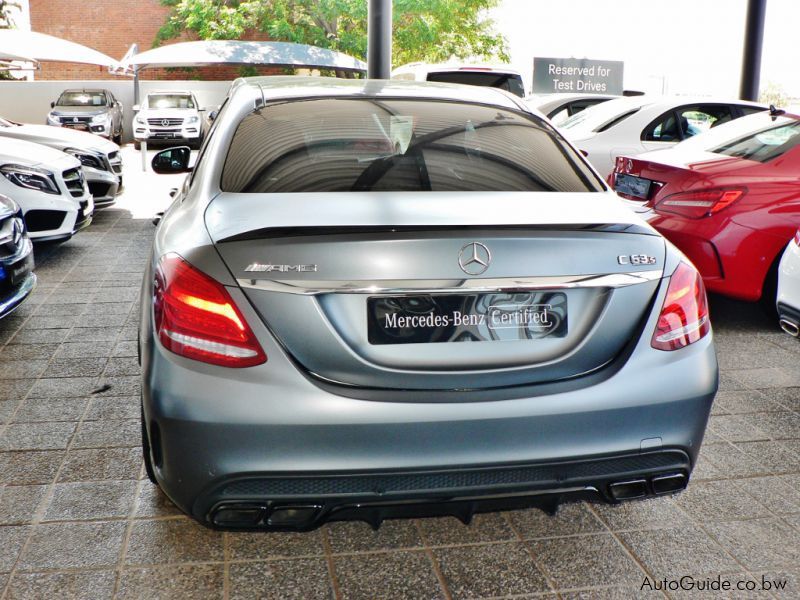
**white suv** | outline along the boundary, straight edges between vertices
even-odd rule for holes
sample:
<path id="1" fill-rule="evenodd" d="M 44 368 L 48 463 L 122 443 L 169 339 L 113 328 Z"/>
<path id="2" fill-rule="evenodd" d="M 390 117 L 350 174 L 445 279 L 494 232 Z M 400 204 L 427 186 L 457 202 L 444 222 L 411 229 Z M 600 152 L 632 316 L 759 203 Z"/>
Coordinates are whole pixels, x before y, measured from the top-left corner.
<path id="1" fill-rule="evenodd" d="M 160 91 L 147 94 L 144 103 L 133 107 L 137 113 L 134 119 L 134 146 L 139 149 L 141 142 L 153 143 L 158 142 L 174 142 L 185 143 L 193 147 L 199 147 L 202 141 L 202 121 L 197 101 L 193 93 L 186 91 Z"/>

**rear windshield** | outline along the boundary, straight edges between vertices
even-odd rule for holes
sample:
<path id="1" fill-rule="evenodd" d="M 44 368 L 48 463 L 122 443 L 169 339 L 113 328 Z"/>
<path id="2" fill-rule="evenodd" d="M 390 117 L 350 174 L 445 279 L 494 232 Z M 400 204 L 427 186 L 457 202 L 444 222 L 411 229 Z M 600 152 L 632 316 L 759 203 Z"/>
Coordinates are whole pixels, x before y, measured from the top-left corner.
<path id="1" fill-rule="evenodd" d="M 223 191 L 253 193 L 360 191 L 544 191 L 577 192 L 602 190 L 601 184 L 574 151 L 550 128 L 523 114 L 488 106 L 454 102 L 358 98 L 354 99 L 317 99 L 268 105 L 246 116 L 236 129 L 223 170 L 221 185 Z"/>
<path id="2" fill-rule="evenodd" d="M 102 106 L 106 104 L 106 95 L 102 92 L 70 91 L 61 93 L 56 105 L 61 106 Z"/>
<path id="3" fill-rule="evenodd" d="M 152 94 L 148 96 L 148 108 L 153 109 L 168 109 L 172 108 L 187 109 L 193 109 L 195 106 L 191 96 L 183 94 Z"/>
<path id="4" fill-rule="evenodd" d="M 739 158 L 765 163 L 782 155 L 800 144 L 800 121 L 795 121 L 787 124 L 782 124 L 758 131 L 728 142 L 711 150 L 716 153 Z"/>
<path id="5" fill-rule="evenodd" d="M 427 75 L 427 80 L 433 82 L 437 82 L 472 85 L 499 88 L 510 92 L 522 97 L 524 96 L 524 89 L 520 75 L 507 73 L 499 73 L 484 71 L 476 71 L 458 70 L 460 71 L 438 72 L 432 72 Z"/>

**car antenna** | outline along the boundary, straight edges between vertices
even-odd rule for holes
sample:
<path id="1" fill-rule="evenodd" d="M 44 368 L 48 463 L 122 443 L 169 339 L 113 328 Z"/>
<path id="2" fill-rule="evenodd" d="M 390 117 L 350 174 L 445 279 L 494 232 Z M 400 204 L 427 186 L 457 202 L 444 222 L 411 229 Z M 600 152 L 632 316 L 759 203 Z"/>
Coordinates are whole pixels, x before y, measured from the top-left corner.
<path id="1" fill-rule="evenodd" d="M 780 109 L 775 106 L 776 105 L 770 104 L 769 109 L 770 114 L 773 118 L 781 115 L 785 114 L 786 111 L 784 109 Z"/>

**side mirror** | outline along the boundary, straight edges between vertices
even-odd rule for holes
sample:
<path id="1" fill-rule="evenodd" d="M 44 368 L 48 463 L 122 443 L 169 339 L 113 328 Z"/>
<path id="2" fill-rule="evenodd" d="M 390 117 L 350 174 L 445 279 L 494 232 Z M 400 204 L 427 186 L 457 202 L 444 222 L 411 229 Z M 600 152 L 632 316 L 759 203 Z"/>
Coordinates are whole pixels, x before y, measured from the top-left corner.
<path id="1" fill-rule="evenodd" d="M 168 174 L 185 173 L 191 170 L 189 166 L 191 155 L 191 149 L 187 146 L 181 146 L 179 147 L 169 148 L 156 153 L 152 160 L 151 165 L 154 172 L 160 174 Z"/>
<path id="2" fill-rule="evenodd" d="M 213 122 L 216 118 L 218 114 L 218 110 L 214 109 L 208 113 L 207 117 L 210 122 Z"/>
<path id="3" fill-rule="evenodd" d="M 140 111 L 141 107 L 139 104 L 134 104 L 132 108 L 133 111 L 136 112 Z"/>
<path id="4" fill-rule="evenodd" d="M 50 106 L 52 108 L 56 107 L 55 106 L 55 102 L 53 101 L 51 101 Z"/>

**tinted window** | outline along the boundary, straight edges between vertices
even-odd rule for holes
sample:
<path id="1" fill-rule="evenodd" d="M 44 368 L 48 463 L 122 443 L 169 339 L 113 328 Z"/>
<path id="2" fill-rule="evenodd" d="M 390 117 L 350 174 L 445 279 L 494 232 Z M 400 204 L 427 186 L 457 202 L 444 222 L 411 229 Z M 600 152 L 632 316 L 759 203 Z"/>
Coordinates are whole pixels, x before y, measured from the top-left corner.
<path id="1" fill-rule="evenodd" d="M 550 128 L 521 114 L 493 107 L 451 102 L 365 99 L 322 99 L 280 103 L 262 108 L 245 117 L 239 125 L 232 141 L 223 171 L 221 186 L 224 191 L 264 193 L 354 191 L 591 191 L 602 189 L 598 181 L 572 151 Z"/>
<path id="2" fill-rule="evenodd" d="M 682 107 L 664 114 L 647 128 L 643 133 L 642 139 L 649 141 L 676 142 L 683 139 L 687 139 L 721 124 L 729 122 L 734 119 L 730 105 L 698 105 L 696 106 Z"/>
<path id="3" fill-rule="evenodd" d="M 60 106 L 102 106 L 106 104 L 106 96 L 104 92 L 69 91 L 61 94 L 56 104 Z"/>
<path id="4" fill-rule="evenodd" d="M 765 129 L 739 138 L 711 150 L 713 152 L 730 156 L 761 162 L 766 162 L 776 158 L 800 144 L 800 121 Z"/>
<path id="5" fill-rule="evenodd" d="M 191 96 L 183 94 L 150 94 L 148 97 L 148 108 L 153 109 L 167 109 L 172 108 L 189 109 L 196 108 Z"/>
<path id="6" fill-rule="evenodd" d="M 524 96 L 524 91 L 522 81 L 520 76 L 516 74 L 500 73 L 496 73 L 488 71 L 476 71 L 461 70 L 449 72 L 433 72 L 428 74 L 427 81 L 472 85 L 499 88 L 515 94 L 521 97 Z"/>

